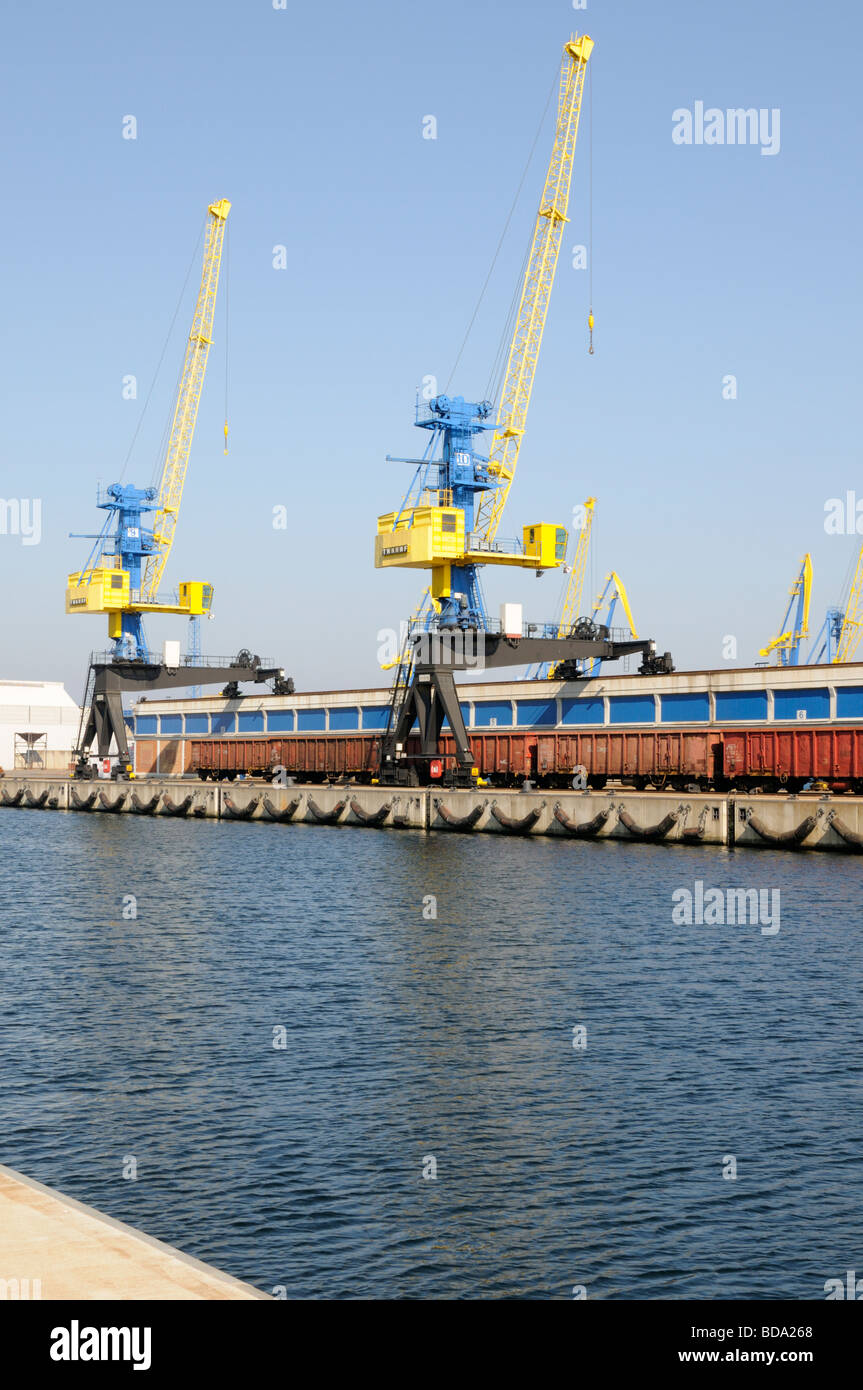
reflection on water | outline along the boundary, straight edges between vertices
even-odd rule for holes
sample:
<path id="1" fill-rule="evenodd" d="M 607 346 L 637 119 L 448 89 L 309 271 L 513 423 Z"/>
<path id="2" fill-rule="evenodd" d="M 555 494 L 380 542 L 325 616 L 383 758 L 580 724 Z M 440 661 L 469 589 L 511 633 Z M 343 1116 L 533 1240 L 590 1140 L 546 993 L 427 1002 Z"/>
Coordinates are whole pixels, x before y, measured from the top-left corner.
<path id="1" fill-rule="evenodd" d="M 824 1298 L 824 1283 L 861 1261 L 860 1092 L 861 983 L 860 862 L 825 856 L 245 824 L 4 810 L 0 815 L 3 1161 L 262 1287 L 300 1297 L 567 1297 L 582 1283 L 591 1298 Z M 781 889 L 781 932 L 769 938 L 756 927 L 674 925 L 672 892 L 700 880 L 709 886 Z M 737 1157 L 737 1180 L 722 1178 L 724 1155 Z M 587 1048 L 573 1048 L 574 1026 L 587 1028 Z M 126 1157 L 137 1159 L 138 1179 L 123 1180 Z"/>

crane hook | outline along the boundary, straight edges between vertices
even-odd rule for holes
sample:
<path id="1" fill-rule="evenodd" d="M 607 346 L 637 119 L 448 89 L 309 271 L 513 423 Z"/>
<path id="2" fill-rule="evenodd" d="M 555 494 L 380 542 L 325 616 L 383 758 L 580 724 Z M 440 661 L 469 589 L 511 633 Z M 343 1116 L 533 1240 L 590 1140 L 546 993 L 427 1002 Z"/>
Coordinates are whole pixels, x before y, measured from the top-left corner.
<path id="1" fill-rule="evenodd" d="M 590 309 L 588 323 L 590 337 L 589 352 L 590 355 L 594 355 L 593 337 L 594 321 L 594 316 L 592 306 Z"/>
<path id="2" fill-rule="evenodd" d="M 227 455 L 228 453 L 228 424 L 227 419 L 224 424 L 224 439 L 225 443 L 224 448 L 224 454 Z"/>

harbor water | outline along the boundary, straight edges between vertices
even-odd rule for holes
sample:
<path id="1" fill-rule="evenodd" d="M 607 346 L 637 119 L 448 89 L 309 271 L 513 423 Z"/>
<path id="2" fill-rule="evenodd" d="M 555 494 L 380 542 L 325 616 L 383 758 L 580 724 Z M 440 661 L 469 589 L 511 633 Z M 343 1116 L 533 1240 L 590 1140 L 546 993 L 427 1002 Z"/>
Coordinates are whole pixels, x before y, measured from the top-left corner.
<path id="1" fill-rule="evenodd" d="M 825 1298 L 825 1284 L 863 1261 L 861 861 L 818 855 L 404 831 L 347 833 L 336 827 L 2 810 L 0 814 L 2 1162 L 279 1296 L 294 1298 L 540 1298 L 638 1299 Z M 682 920 L 674 904 L 712 888 L 757 890 L 772 916 L 745 922 Z"/>

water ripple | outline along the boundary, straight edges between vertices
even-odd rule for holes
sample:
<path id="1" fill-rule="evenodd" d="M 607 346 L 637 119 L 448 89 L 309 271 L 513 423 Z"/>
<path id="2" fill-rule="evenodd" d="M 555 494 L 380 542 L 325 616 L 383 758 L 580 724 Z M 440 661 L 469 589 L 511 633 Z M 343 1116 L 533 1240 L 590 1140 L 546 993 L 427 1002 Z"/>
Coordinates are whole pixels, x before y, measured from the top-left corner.
<path id="1" fill-rule="evenodd" d="M 2 1160 L 259 1285 L 304 1298 L 566 1298 L 582 1283 L 592 1298 L 823 1298 L 823 1282 L 861 1265 L 861 863 L 850 858 L 470 837 L 7 811 L 0 813 Z M 781 932 L 768 938 L 755 926 L 696 927 L 673 924 L 671 893 L 700 879 L 712 887 L 781 888 Z M 587 1050 L 572 1049 L 573 1025 L 588 1027 Z M 725 1155 L 736 1157 L 737 1180 L 722 1179 Z M 437 897 L 437 918 L 423 917 L 426 895 Z M 137 898 L 137 917 L 123 917 L 128 894 Z M 130 1157 L 138 1163 L 135 1181 L 122 1177 Z M 284 1029 L 285 1048 L 273 1048 L 274 1029 Z M 422 1177 L 431 1156 L 438 1176 Z"/>

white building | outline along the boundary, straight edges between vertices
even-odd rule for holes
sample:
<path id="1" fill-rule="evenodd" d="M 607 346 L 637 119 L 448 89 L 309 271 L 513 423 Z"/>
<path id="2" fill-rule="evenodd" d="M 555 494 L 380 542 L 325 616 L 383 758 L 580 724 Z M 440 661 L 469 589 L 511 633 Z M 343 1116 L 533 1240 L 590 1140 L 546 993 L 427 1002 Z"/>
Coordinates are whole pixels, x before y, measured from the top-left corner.
<path id="1" fill-rule="evenodd" d="M 60 682 L 26 681 L 0 681 L 0 767 L 10 772 L 17 769 L 65 771 L 68 767 L 76 740 L 81 711 Z"/>

